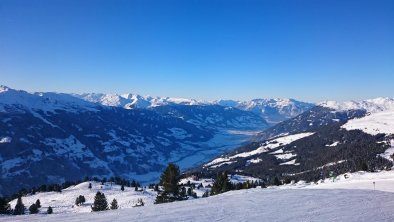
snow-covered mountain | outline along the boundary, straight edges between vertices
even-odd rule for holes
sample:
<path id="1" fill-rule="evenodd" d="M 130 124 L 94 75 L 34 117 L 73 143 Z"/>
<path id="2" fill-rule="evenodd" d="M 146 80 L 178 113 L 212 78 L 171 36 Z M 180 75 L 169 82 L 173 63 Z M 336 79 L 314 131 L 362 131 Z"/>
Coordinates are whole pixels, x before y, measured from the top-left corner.
<path id="1" fill-rule="evenodd" d="M 204 172 L 204 175 L 214 175 L 218 172 L 225 170 L 232 173 L 241 172 L 257 177 L 273 177 L 281 174 L 283 179 L 288 178 L 310 180 L 327 176 L 330 171 L 340 172 L 355 171 L 365 168 L 372 170 L 387 169 L 392 167 L 394 159 L 394 99 L 386 98 L 379 98 L 357 102 L 325 102 L 291 119 L 282 122 L 261 132 L 255 137 L 255 141 L 210 161 L 196 170 L 196 172 Z"/>
<path id="2" fill-rule="evenodd" d="M 266 121 L 272 124 L 275 124 L 280 122 L 294 117 L 310 109 L 315 106 L 314 104 L 297 101 L 293 99 L 253 99 L 255 100 L 245 101 L 223 100 L 214 101 L 216 103 L 223 106 L 234 107 L 242 110 L 251 111 L 262 116 Z"/>
<path id="3" fill-rule="evenodd" d="M 320 106 L 332 109 L 336 111 L 362 110 L 364 110 L 369 113 L 374 113 L 387 110 L 394 110 L 394 98 L 382 97 L 378 98 L 360 101 L 347 101 L 343 102 L 331 101 L 325 101 L 318 104 Z"/>
<path id="4" fill-rule="evenodd" d="M 142 182 L 153 181 L 157 179 L 163 168 L 169 162 L 174 162 L 178 164 L 184 169 L 207 160 L 220 153 L 225 152 L 246 142 L 255 131 L 260 131 L 269 125 L 258 115 L 251 112 L 217 105 L 196 105 L 176 103 L 158 106 L 152 106 L 146 109 L 127 109 L 123 107 L 104 105 L 90 102 L 70 94 L 54 93 L 31 93 L 2 86 L 0 90 L 0 169 L 1 173 L 0 194 L 10 194 L 20 189 L 47 183 L 58 183 L 63 181 L 80 179 L 86 176 L 96 176 L 101 177 L 120 176 L 131 179 L 137 179 Z"/>
<path id="5" fill-rule="evenodd" d="M 91 94 L 74 95 L 76 96 L 90 102 L 96 103 L 108 106 L 112 106 L 123 107 L 127 109 L 136 108 L 149 108 L 168 105 L 217 105 L 235 108 L 246 111 L 250 111 L 259 115 L 272 125 L 290 118 L 294 117 L 315 106 L 314 104 L 297 101 L 293 99 L 256 99 L 248 101 L 225 100 L 207 101 L 192 99 L 161 97 L 142 96 L 134 94 Z"/>
<path id="6" fill-rule="evenodd" d="M 166 97 L 159 97 L 143 96 L 135 94 L 113 94 L 91 93 L 86 93 L 81 95 L 75 94 L 73 95 L 90 102 L 99 104 L 107 106 L 123 107 L 127 109 L 138 108 L 147 108 L 160 106 L 171 105 L 209 105 L 213 103 L 208 102 L 200 101 L 192 99 L 176 98 Z"/>

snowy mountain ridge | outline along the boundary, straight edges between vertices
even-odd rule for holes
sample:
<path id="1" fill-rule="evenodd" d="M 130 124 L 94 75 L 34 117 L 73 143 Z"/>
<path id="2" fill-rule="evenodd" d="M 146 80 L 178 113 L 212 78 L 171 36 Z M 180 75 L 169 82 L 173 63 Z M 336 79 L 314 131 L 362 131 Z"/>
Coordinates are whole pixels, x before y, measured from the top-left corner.
<path id="1" fill-rule="evenodd" d="M 15 106 L 27 108 L 31 110 L 40 110 L 46 112 L 55 112 L 55 110 L 66 110 L 70 111 L 83 110 L 96 111 L 97 105 L 88 102 L 75 97 L 68 94 L 60 93 L 50 93 L 52 92 L 42 93 L 38 92 L 34 93 L 29 93 L 25 91 L 12 89 L 8 87 L 4 86 L 0 86 L 0 110 L 4 112 L 7 107 Z"/>
<path id="2" fill-rule="evenodd" d="M 194 99 L 167 97 L 159 97 L 143 96 L 131 93 L 121 94 L 88 93 L 78 94 L 73 94 L 46 92 L 28 92 L 21 90 L 17 90 L 4 86 L 0 86 L 0 108 L 4 108 L 5 105 L 21 105 L 26 107 L 48 111 L 53 111 L 56 109 L 87 109 L 92 110 L 98 106 L 121 107 L 127 109 L 139 108 L 140 109 L 148 109 L 161 106 L 174 105 L 192 105 L 211 106 L 216 105 L 235 108 L 245 111 L 249 111 L 261 116 L 269 123 L 274 124 L 296 116 L 316 105 L 291 99 L 255 99 L 248 101 L 226 100 L 221 100 L 207 101 Z"/>
<path id="3" fill-rule="evenodd" d="M 387 110 L 394 110 L 394 98 L 384 97 L 378 97 L 378 98 L 359 101 L 347 101 L 343 102 L 331 101 L 325 101 L 318 104 L 318 105 L 323 107 L 330 108 L 337 111 L 359 110 L 364 110 L 370 113 L 374 113 Z"/>

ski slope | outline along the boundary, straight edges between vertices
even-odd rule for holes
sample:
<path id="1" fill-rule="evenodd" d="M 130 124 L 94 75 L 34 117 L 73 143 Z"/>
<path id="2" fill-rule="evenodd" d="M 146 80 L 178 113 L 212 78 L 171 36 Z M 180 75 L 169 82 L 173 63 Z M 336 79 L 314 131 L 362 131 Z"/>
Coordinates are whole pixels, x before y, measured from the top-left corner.
<path id="1" fill-rule="evenodd" d="M 371 114 L 362 118 L 349 120 L 346 124 L 341 127 L 347 130 L 361 130 L 366 133 L 373 135 L 376 135 L 380 133 L 387 134 L 394 134 L 394 109 L 390 110 L 389 110 Z"/>
<path id="2" fill-rule="evenodd" d="M 394 171 L 376 173 L 366 173 L 362 172 L 338 176 L 334 181 L 328 179 L 310 184 L 304 182 L 265 189 L 258 188 L 246 190 L 232 191 L 216 196 L 166 204 L 156 205 L 148 204 L 143 207 L 94 213 L 77 213 L 73 212 L 65 213 L 59 213 L 54 209 L 54 215 L 27 215 L 11 217 L 0 217 L 0 221 L 93 221 L 97 222 L 108 221 L 213 221 L 343 221 L 394 221 Z M 375 182 L 375 191 L 372 183 Z M 122 201 L 120 195 L 118 201 Z"/>

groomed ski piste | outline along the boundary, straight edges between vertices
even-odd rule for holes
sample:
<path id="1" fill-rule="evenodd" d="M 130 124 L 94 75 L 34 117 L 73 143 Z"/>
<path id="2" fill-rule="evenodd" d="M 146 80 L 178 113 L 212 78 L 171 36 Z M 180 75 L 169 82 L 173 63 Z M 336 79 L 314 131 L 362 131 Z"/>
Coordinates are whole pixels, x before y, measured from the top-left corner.
<path id="1" fill-rule="evenodd" d="M 333 182 L 332 178 L 312 183 L 301 182 L 275 187 L 261 188 L 233 191 L 214 196 L 164 204 L 154 205 L 155 192 L 151 190 L 139 191 L 126 187 L 126 191 L 121 191 L 119 186 L 115 185 L 101 187 L 100 183 L 93 184 L 93 188 L 89 190 L 87 182 L 66 189 L 59 193 L 38 193 L 34 195 L 21 198 L 27 207 L 38 199 L 40 199 L 42 207 L 39 214 L 35 215 L 9 216 L 0 217 L 0 221 L 93 221 L 97 222 L 112 221 L 238 221 L 394 221 L 394 170 L 375 173 L 360 172 L 337 176 Z M 90 208 L 94 195 L 97 190 L 103 191 L 107 197 L 109 203 L 113 198 L 117 199 L 120 209 L 101 212 L 90 212 Z M 75 199 L 78 195 L 84 195 L 88 201 L 82 206 L 73 206 Z M 138 198 L 142 198 L 146 204 L 142 207 L 133 207 Z M 207 185 L 211 182 L 208 178 L 190 182 Z M 53 207 L 54 213 L 48 216 L 45 212 L 49 204 Z M 14 207 L 16 200 L 10 203 Z M 254 179 L 244 177 L 240 179 Z"/>

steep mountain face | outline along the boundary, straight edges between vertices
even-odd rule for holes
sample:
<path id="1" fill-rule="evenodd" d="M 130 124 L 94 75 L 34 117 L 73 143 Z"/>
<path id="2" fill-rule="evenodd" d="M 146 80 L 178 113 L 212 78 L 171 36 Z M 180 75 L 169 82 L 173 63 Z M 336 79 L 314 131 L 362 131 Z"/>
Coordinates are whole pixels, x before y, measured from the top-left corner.
<path id="1" fill-rule="evenodd" d="M 337 174 L 351 171 L 366 170 L 379 170 L 393 167 L 394 149 L 394 117 L 393 99 L 385 98 L 372 99 L 360 102 L 325 102 L 298 116 L 265 130 L 256 137 L 256 141 L 212 160 L 194 171 L 209 177 L 223 170 L 233 173 L 242 173 L 269 180 L 275 177 L 286 179 L 301 179 L 311 181 L 328 177 L 331 171 Z"/>
<path id="2" fill-rule="evenodd" d="M 68 94 L 48 93 L 30 93 L 15 90 L 2 86 L 0 90 L 0 167 L 1 173 L 0 194 L 10 194 L 21 188 L 26 188 L 46 183 L 57 183 L 70 180 L 80 179 L 86 176 L 108 177 L 113 176 L 119 176 L 144 182 L 156 180 L 165 165 L 169 162 L 176 162 L 184 169 L 206 160 L 231 149 L 247 141 L 251 135 L 251 131 L 260 131 L 268 126 L 264 119 L 251 112 L 215 105 L 195 105 L 169 104 L 161 106 L 153 106 L 146 109 L 118 107 L 93 103 Z"/>

